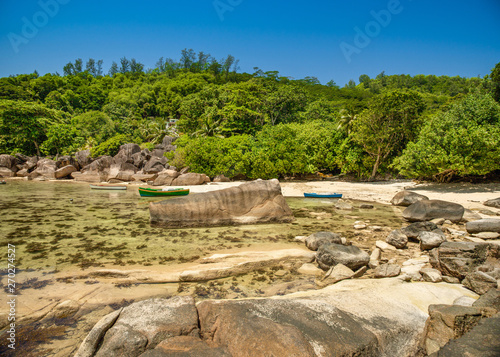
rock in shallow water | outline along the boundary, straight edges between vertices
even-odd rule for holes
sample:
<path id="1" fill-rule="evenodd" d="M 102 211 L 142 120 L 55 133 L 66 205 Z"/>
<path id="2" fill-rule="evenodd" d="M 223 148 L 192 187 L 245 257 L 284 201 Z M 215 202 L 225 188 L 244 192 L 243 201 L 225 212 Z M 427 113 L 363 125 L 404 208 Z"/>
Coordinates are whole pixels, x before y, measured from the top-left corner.
<path id="1" fill-rule="evenodd" d="M 278 180 L 259 180 L 221 190 L 169 199 L 155 203 L 150 203 L 150 220 L 152 224 L 167 227 L 195 227 L 240 224 L 275 223 L 292 222 L 293 214 L 283 196 Z"/>

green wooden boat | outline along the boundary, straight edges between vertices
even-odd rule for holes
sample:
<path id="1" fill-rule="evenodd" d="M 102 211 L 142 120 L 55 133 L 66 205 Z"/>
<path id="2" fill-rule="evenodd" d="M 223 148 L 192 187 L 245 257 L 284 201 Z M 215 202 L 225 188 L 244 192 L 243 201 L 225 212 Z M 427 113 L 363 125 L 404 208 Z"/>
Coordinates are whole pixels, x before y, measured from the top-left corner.
<path id="1" fill-rule="evenodd" d="M 141 197 L 150 197 L 171 196 L 181 196 L 188 195 L 189 193 L 189 189 L 180 188 L 164 190 L 158 189 L 147 188 L 139 187 L 139 192 Z"/>

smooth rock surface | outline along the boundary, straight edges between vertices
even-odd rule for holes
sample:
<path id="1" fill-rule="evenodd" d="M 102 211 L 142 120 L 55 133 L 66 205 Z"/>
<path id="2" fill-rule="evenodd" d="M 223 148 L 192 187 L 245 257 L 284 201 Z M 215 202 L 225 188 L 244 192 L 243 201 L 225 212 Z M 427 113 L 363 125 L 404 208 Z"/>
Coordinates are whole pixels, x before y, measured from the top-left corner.
<path id="1" fill-rule="evenodd" d="M 390 232 L 388 236 L 386 238 L 386 243 L 387 243 L 399 249 L 405 248 L 406 247 L 408 242 L 408 238 L 401 230 L 397 229 Z"/>
<path id="2" fill-rule="evenodd" d="M 429 221 L 436 218 L 443 218 L 455 222 L 461 222 L 465 210 L 462 205 L 450 202 L 438 200 L 421 200 L 407 207 L 403 212 L 403 218 L 411 222 L 420 221 Z"/>
<path id="3" fill-rule="evenodd" d="M 357 270 L 359 268 L 368 264 L 370 257 L 368 253 L 353 245 L 348 246 L 332 243 L 327 243 L 322 245 L 321 245 L 316 254 L 316 259 L 320 268 L 324 270 L 328 270 L 331 267 L 337 264 L 342 264 L 353 270 Z"/>
<path id="4" fill-rule="evenodd" d="M 315 251 L 317 251 L 319 247 L 323 244 L 327 243 L 331 243 L 342 244 L 342 237 L 339 233 L 329 232 L 322 231 L 322 232 L 313 233 L 306 238 L 305 243 L 308 249 Z"/>
<path id="5" fill-rule="evenodd" d="M 429 250 L 438 247 L 444 242 L 446 241 L 446 240 L 445 236 L 437 233 L 431 232 L 424 231 L 420 232 L 417 238 L 420 242 L 420 249 L 423 250 Z"/>
<path id="6" fill-rule="evenodd" d="M 484 218 L 486 219 L 482 219 L 474 221 L 467 222 L 466 226 L 467 232 L 473 234 L 473 233 L 490 232 L 500 232 L 500 219 L 492 218 Z"/>
<path id="7" fill-rule="evenodd" d="M 405 191 L 398 192 L 391 200 L 391 204 L 393 205 L 400 206 L 404 206 L 406 207 L 411 205 L 412 204 L 421 200 L 428 200 L 428 197 L 411 191 L 409 191 L 403 190 Z"/>
<path id="8" fill-rule="evenodd" d="M 193 227 L 223 225 L 292 222 L 293 214 L 283 196 L 278 180 L 258 180 L 226 189 L 171 199 L 149 204 L 151 224 L 169 227 Z"/>

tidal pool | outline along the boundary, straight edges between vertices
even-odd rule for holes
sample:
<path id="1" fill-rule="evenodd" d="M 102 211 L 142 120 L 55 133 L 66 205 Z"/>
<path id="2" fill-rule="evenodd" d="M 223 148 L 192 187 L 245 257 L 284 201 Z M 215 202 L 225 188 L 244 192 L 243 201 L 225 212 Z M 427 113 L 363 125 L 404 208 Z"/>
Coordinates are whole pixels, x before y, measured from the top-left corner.
<path id="1" fill-rule="evenodd" d="M 67 182 L 53 182 L 11 181 L 6 185 L 0 185 L 0 210 L 1 214 L 0 235 L 2 245 L 12 244 L 16 246 L 16 267 L 22 270 L 43 269 L 66 270 L 108 265 L 124 266 L 133 265 L 166 265 L 190 262 L 213 253 L 235 249 L 273 249 L 274 245 L 298 246 L 303 244 L 293 240 L 296 235 L 307 235 L 319 231 L 331 231 L 344 233 L 346 237 L 355 241 L 359 235 L 353 230 L 353 222 L 363 220 L 374 226 L 399 227 L 402 220 L 396 216 L 391 206 L 375 204 L 373 209 L 359 209 L 359 203 L 354 202 L 352 211 L 336 210 L 335 199 L 286 198 L 295 216 L 295 221 L 291 223 L 179 229 L 169 229 L 150 226 L 148 203 L 159 198 L 141 198 L 136 186 L 130 185 L 126 191 L 109 191 L 91 190 L 87 183 Z M 363 247 L 363 237 L 361 239 L 356 245 Z"/>

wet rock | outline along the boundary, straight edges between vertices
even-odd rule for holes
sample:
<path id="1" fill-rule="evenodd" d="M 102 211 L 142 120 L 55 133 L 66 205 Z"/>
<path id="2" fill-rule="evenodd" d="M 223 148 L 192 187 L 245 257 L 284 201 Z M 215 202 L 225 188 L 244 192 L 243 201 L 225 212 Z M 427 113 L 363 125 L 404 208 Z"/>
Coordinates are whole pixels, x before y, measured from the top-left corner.
<path id="1" fill-rule="evenodd" d="M 438 200 L 421 200 L 407 207 L 403 212 L 403 218 L 411 222 L 420 221 L 428 221 L 437 218 L 442 218 L 447 219 L 453 222 L 460 222 L 464 213 L 464 206 L 450 202 Z"/>
<path id="2" fill-rule="evenodd" d="M 492 218 L 484 218 L 486 219 L 482 219 L 474 221 L 468 222 L 466 225 L 467 232 L 473 234 L 471 233 L 492 232 L 500 232 L 500 219 Z"/>
<path id="3" fill-rule="evenodd" d="M 341 199 L 339 199 L 334 205 L 336 209 L 341 210 L 352 210 L 353 208 L 351 204 Z"/>
<path id="4" fill-rule="evenodd" d="M 201 185 L 205 183 L 210 182 L 210 178 L 206 175 L 205 174 L 191 173 L 186 173 L 188 174 L 183 174 L 178 176 L 173 182 L 172 185 L 177 186 L 184 186 Z"/>
<path id="5" fill-rule="evenodd" d="M 428 197 L 411 191 L 407 191 L 405 190 L 400 192 L 399 192 L 391 199 L 391 203 L 392 205 L 401 206 L 409 206 L 412 204 L 421 200 L 428 200 Z"/>
<path id="6" fill-rule="evenodd" d="M 55 178 L 58 179 L 66 177 L 73 173 L 77 171 L 77 169 L 75 166 L 71 165 L 67 165 L 56 170 L 55 173 Z"/>
<path id="7" fill-rule="evenodd" d="M 420 242 L 420 249 L 423 250 L 430 250 L 434 248 L 439 247 L 443 242 L 447 242 L 445 236 L 434 232 L 432 232 L 423 231 L 419 233 L 418 237 L 417 237 Z"/>
<path id="8" fill-rule="evenodd" d="M 359 208 L 362 209 L 372 209 L 375 207 L 371 204 L 370 204 L 362 203 L 364 204 L 360 204 Z"/>
<path id="9" fill-rule="evenodd" d="M 492 309 L 462 306 L 456 305 L 429 305 L 429 317 L 426 323 L 424 343 L 427 354 L 429 355 L 438 351 L 449 341 L 460 337 L 477 325 L 482 318 L 492 316 L 493 312 Z"/>
<path id="10" fill-rule="evenodd" d="M 375 278 L 385 278 L 398 276 L 401 272 L 401 268 L 399 265 L 393 264 L 382 264 L 375 268 L 374 273 Z"/>
<path id="11" fill-rule="evenodd" d="M 342 264 L 353 270 L 357 269 L 368 264 L 370 257 L 368 253 L 355 246 L 348 246 L 332 243 L 327 243 L 320 246 L 316 255 L 316 259 L 321 269 L 326 270 L 337 264 Z"/>
<path id="12" fill-rule="evenodd" d="M 323 244 L 327 243 L 331 243 L 342 244 L 342 237 L 340 234 L 331 232 L 318 232 L 312 234 L 306 238 L 305 243 L 310 250 L 317 251 L 319 247 Z"/>
<path id="13" fill-rule="evenodd" d="M 492 317 L 481 319 L 478 324 L 460 338 L 450 340 L 444 347 L 439 350 L 439 357 L 475 356 L 488 357 L 496 357 L 500 355 L 500 339 L 497 337 L 500 336 L 500 313 Z"/>
<path id="14" fill-rule="evenodd" d="M 408 238 L 402 231 L 398 229 L 399 230 L 394 230 L 390 232 L 386 239 L 386 243 L 387 243 L 399 249 L 405 248 L 406 247 L 408 242 Z"/>
<path id="15" fill-rule="evenodd" d="M 483 203 L 483 205 L 496 208 L 500 208 L 500 197 L 497 198 L 488 200 Z"/>
<path id="16" fill-rule="evenodd" d="M 189 227 L 240 224 L 273 223 L 289 222 L 293 221 L 293 215 L 282 194 L 278 180 L 259 180 L 246 183 L 239 186 L 211 192 L 166 200 L 149 204 L 151 223 L 168 227 L 191 226 Z"/>

